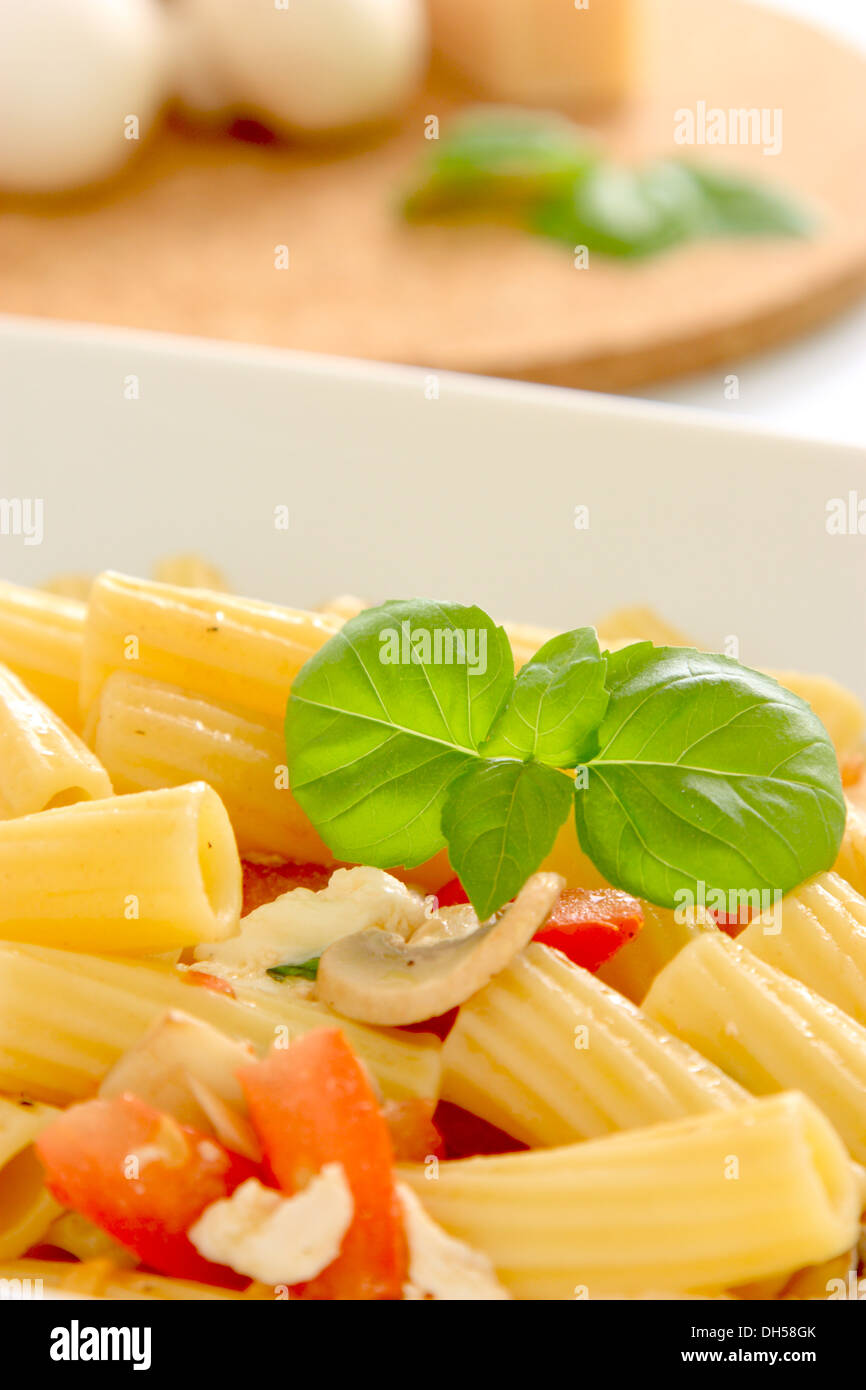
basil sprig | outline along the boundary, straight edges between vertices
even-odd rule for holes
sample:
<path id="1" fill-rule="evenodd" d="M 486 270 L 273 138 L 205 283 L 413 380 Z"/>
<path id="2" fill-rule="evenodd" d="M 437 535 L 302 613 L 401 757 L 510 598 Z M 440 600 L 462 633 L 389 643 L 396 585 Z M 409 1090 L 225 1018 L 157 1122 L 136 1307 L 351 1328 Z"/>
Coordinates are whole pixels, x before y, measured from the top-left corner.
<path id="1" fill-rule="evenodd" d="M 788 890 L 834 863 L 845 827 L 845 806 L 838 766 L 829 734 L 805 702 L 772 679 L 723 656 L 641 642 L 613 654 L 601 652 L 594 628 L 579 628 L 547 642 L 515 678 L 511 647 L 503 630 L 477 607 L 409 599 L 366 610 L 344 626 L 301 670 L 293 686 L 286 713 L 287 755 L 293 794 L 337 858 L 382 867 L 414 867 L 444 847 L 479 916 L 486 917 L 507 902 L 545 859 L 573 801 L 580 845 L 610 883 L 660 905 L 674 907 L 701 882 L 705 894 Z"/>
<path id="2" fill-rule="evenodd" d="M 502 107 L 484 106 L 468 109 L 433 143 L 417 182 L 404 201 L 403 212 L 411 221 L 458 214 L 502 220 L 564 243 L 616 258 L 640 259 L 693 239 L 720 237 L 804 236 L 811 230 L 813 219 L 801 204 L 772 186 L 686 160 L 667 158 L 636 168 L 619 165 L 605 155 L 585 132 L 561 116 Z"/>

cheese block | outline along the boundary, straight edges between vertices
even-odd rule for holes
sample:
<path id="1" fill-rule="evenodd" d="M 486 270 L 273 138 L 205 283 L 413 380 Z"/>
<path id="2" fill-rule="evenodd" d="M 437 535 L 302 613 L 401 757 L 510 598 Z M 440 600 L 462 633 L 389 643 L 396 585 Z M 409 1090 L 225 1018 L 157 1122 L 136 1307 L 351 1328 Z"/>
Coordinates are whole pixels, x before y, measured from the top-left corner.
<path id="1" fill-rule="evenodd" d="M 440 56 L 484 95 L 498 101 L 554 106 L 579 115 L 612 107 L 626 95 L 631 84 L 637 22 L 635 0 L 429 0 L 434 47 Z"/>

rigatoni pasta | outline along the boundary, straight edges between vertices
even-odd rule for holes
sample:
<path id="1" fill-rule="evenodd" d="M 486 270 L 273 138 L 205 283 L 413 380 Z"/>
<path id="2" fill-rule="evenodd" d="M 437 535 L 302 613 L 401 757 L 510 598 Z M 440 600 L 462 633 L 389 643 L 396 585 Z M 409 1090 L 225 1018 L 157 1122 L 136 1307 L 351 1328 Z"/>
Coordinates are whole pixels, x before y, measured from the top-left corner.
<path id="1" fill-rule="evenodd" d="M 288 787 L 284 739 L 281 731 L 254 722 L 241 711 L 130 672 L 117 672 L 108 678 L 92 710 L 86 732 L 92 747 L 110 774 L 119 794 L 206 780 L 223 800 L 241 850 L 278 854 L 302 861 L 330 864 L 333 857 L 300 808 Z"/>
<path id="2" fill-rule="evenodd" d="M 431 1214 L 446 1230 L 487 1254 L 504 1284 L 517 1298 L 559 1300 L 667 1290 L 686 1292 L 718 1289 L 823 1261 L 849 1248 L 859 1224 L 860 1190 L 844 1148 L 825 1116 L 805 1097 L 791 1093 L 721 1111 L 565 1147 L 440 1164 L 434 1175 L 421 1169 L 403 1169 L 403 1175 Z"/>
<path id="3" fill-rule="evenodd" d="M 589 973 L 543 945 L 533 944 L 463 1007 L 443 1049 L 443 1096 L 532 1146 L 564 1144 L 744 1102 L 748 1094 L 722 1072 L 647 1017 L 629 1001 Z"/>
<path id="4" fill-rule="evenodd" d="M 0 581 L 0 661 L 10 669 L 72 729 L 80 729 L 79 683 L 86 605 L 77 600 Z"/>
<path id="5" fill-rule="evenodd" d="M 773 912 L 757 917 L 737 938 L 740 945 L 747 948 L 764 961 L 798 980 L 842 1009 L 860 1024 L 866 1025 L 866 900 L 837 873 L 826 873 L 808 881 L 785 897 Z"/>
<path id="6" fill-rule="evenodd" d="M 858 1162 L 866 1162 L 866 1030 L 840 1009 L 721 933 L 705 935 L 684 948 L 657 977 L 644 1002 L 645 1011 L 726 1071 L 754 1094 L 766 1094 L 795 1087 L 805 1093 L 825 1112 Z"/>
<path id="7" fill-rule="evenodd" d="M 110 673 L 122 670 L 180 687 L 206 698 L 239 706 L 279 728 L 284 715 L 287 690 L 300 667 L 340 626 L 336 619 L 250 599 L 134 579 L 110 572 L 100 576 L 94 585 L 88 609 L 81 673 L 81 709 L 87 713 Z"/>
<path id="8" fill-rule="evenodd" d="M 33 1142 L 57 1112 L 51 1107 L 25 1099 L 10 1099 L 0 1096 L 0 1260 L 16 1259 L 41 1239 L 61 1209 L 44 1187 L 42 1170 L 33 1148 Z"/>
<path id="9" fill-rule="evenodd" d="M 146 955 L 229 935 L 237 929 L 241 903 L 241 869 L 231 825 L 220 799 L 208 785 L 201 782 L 175 788 L 86 802 L 0 823 L 0 937 L 72 949 Z"/>
<path id="10" fill-rule="evenodd" d="M 0 1091 L 63 1105 L 93 1095 L 112 1066 L 169 1009 L 176 1009 L 203 1020 L 231 1037 L 249 1041 L 258 1049 L 322 1028 L 340 1026 L 376 1078 L 384 1094 L 396 1098 L 437 1096 L 440 1082 L 440 1043 L 434 1036 L 373 1029 L 338 1018 L 322 1004 L 297 994 L 289 984 L 277 999 L 237 985 L 230 994 L 214 992 L 193 972 L 185 973 L 159 961 L 130 961 L 30 946 L 0 945 Z"/>
<path id="11" fill-rule="evenodd" d="M 40 700 L 7 668 L 0 665 L 0 819 L 22 816 L 83 800 L 96 800 L 112 796 L 112 786 L 106 771 L 95 755 L 76 734 L 67 728 L 56 714 Z"/>

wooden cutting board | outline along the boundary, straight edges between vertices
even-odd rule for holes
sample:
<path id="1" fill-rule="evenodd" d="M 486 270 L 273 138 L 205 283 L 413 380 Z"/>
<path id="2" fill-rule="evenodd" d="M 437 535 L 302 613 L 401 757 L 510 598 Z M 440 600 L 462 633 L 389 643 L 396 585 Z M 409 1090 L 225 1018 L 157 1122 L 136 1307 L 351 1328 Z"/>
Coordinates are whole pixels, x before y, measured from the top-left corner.
<path id="1" fill-rule="evenodd" d="M 434 113 L 443 121 L 475 94 L 435 76 L 400 128 L 369 147 L 326 151 L 267 146 L 169 128 L 155 136 L 124 175 L 97 195 L 44 202 L 3 199 L 0 221 L 0 310 L 130 326 L 613 390 L 728 361 L 804 332 L 866 291 L 866 60 L 811 28 L 736 0 L 643 0 L 644 57 L 640 89 L 628 109 L 598 126 L 599 134 L 623 157 L 643 159 L 673 150 L 674 111 L 697 105 L 783 109 L 783 151 L 771 158 L 755 147 L 703 147 L 687 153 L 777 182 L 813 202 L 822 212 L 821 230 L 810 242 L 742 241 L 690 246 L 637 266 L 594 257 L 590 269 L 576 270 L 568 250 L 505 228 L 407 227 L 395 212 L 396 199 L 424 145 L 424 116 Z M 289 247 L 289 269 L 275 269 L 275 246 Z"/>

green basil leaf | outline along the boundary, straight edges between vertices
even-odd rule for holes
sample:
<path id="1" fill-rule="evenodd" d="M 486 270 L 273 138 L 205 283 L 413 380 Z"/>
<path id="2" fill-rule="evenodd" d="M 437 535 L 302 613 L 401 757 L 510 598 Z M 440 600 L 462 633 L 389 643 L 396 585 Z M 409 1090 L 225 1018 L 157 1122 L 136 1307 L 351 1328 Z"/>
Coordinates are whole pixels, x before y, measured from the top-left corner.
<path id="1" fill-rule="evenodd" d="M 803 206 L 781 191 L 750 180 L 703 166 L 689 164 L 683 165 L 699 189 L 706 208 L 705 235 L 726 236 L 805 236 L 813 229 L 815 220 Z"/>
<path id="2" fill-rule="evenodd" d="M 606 662 L 600 651 L 597 635 L 593 628 L 585 627 L 558 636 L 546 642 L 518 674 L 510 699 L 498 718 L 482 751 L 486 757 L 532 759 L 554 767 L 569 768 L 592 756 L 597 748 L 596 731 L 605 713 L 609 698 L 605 688 Z"/>
<path id="3" fill-rule="evenodd" d="M 266 974 L 277 980 L 296 977 L 312 981 L 316 981 L 320 956 L 315 956 L 303 962 L 293 964 L 289 963 L 268 968 Z"/>
<path id="4" fill-rule="evenodd" d="M 660 905 L 674 907 L 701 882 L 714 891 L 778 890 L 781 894 L 834 863 L 844 829 L 845 807 L 836 755 L 826 730 L 805 702 L 770 678 L 724 657 L 681 648 L 655 648 L 645 641 L 608 656 L 609 708 L 599 730 L 600 751 L 589 764 L 588 786 L 574 798 L 580 845 L 610 882 Z"/>
<path id="5" fill-rule="evenodd" d="M 589 251 L 617 257 L 641 257 L 657 252 L 683 239 L 687 232 L 680 219 L 672 214 L 670 206 L 653 191 L 653 186 L 640 171 L 608 164 L 600 164 L 572 186 L 567 196 L 560 195 L 536 207 L 532 221 L 534 229 L 540 233 L 566 242 L 570 246 L 586 246 Z"/>
<path id="6" fill-rule="evenodd" d="M 448 841 L 449 859 L 481 921 L 485 919 L 513 897 L 550 852 L 559 828 L 569 814 L 573 784 L 567 775 L 536 763 L 498 760 L 473 765 L 451 784 L 442 813 L 442 826 Z"/>
<path id="7" fill-rule="evenodd" d="M 418 865 L 442 848 L 441 810 L 447 786 L 466 764 L 474 760 L 514 682 L 513 656 L 505 632 L 477 608 L 412 599 L 368 609 L 347 623 L 302 669 L 293 685 L 286 712 L 286 741 L 292 793 L 337 858 L 382 867 Z"/>
<path id="8" fill-rule="evenodd" d="M 432 146 L 418 185 L 406 198 L 403 211 L 411 218 L 477 205 L 518 207 L 530 200 L 549 196 L 558 190 L 569 189 L 597 157 L 586 134 L 566 118 L 517 108 L 483 106 L 464 112 Z"/>

